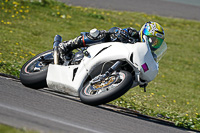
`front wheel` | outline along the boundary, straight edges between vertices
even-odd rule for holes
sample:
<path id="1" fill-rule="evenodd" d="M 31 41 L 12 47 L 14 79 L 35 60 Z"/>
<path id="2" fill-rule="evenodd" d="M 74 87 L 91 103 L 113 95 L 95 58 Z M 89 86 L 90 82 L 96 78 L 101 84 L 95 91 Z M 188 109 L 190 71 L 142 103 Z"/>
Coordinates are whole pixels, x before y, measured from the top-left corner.
<path id="1" fill-rule="evenodd" d="M 39 54 L 32 58 L 23 65 L 21 69 L 20 75 L 20 79 L 23 85 L 36 89 L 39 89 L 47 86 L 46 79 L 47 74 L 48 66 L 50 63 L 53 63 L 53 50 L 49 50 L 44 52 L 40 54 Z"/>
<path id="2" fill-rule="evenodd" d="M 121 96 L 127 92 L 130 88 L 132 86 L 133 80 L 131 73 L 122 70 L 119 72 L 114 73 L 107 78 L 102 81 L 101 83 L 97 83 L 92 85 L 88 82 L 80 91 L 79 94 L 81 101 L 86 104 L 93 105 L 98 105 L 106 103 L 111 101 Z"/>

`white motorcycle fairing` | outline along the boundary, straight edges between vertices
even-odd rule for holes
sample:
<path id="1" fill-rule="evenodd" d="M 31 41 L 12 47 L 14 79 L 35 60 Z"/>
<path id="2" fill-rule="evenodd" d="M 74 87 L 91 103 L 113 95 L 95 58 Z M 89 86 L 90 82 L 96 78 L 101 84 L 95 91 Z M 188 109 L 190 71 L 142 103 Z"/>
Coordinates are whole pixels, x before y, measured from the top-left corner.
<path id="1" fill-rule="evenodd" d="M 135 76 L 135 80 L 133 83 L 132 87 L 133 87 L 140 84 L 140 85 L 144 84 L 139 80 L 141 79 L 147 83 L 153 80 L 156 76 L 158 72 L 158 64 L 154 59 L 152 55 L 151 51 L 148 45 L 144 42 L 140 42 L 133 44 L 117 42 L 106 42 L 108 43 L 104 43 L 95 45 L 88 47 L 87 52 L 88 50 L 89 56 L 84 57 L 79 65 L 72 65 L 66 66 L 50 64 L 49 65 L 47 76 L 47 83 L 48 87 L 54 90 L 59 91 L 70 94 L 71 95 L 78 96 L 78 91 L 82 88 L 88 77 L 94 70 L 95 72 L 96 67 L 103 63 L 119 60 L 125 61 L 132 67 L 135 72 Z"/>

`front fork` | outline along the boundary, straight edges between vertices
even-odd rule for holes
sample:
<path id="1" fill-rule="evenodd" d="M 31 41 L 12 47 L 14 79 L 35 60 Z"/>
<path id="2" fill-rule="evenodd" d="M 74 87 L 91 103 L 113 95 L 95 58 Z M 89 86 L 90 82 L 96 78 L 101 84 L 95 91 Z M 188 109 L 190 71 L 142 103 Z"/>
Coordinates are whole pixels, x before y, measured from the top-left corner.
<path id="1" fill-rule="evenodd" d="M 108 71 L 104 72 L 106 73 L 102 75 L 99 75 L 96 77 L 91 81 L 90 80 L 90 85 L 93 85 L 97 83 L 101 83 L 102 81 L 108 77 L 115 71 L 119 68 L 120 68 L 121 64 L 122 66 L 123 61 L 117 61 L 114 65 L 109 68 Z"/>
<path id="2" fill-rule="evenodd" d="M 59 54 L 58 49 L 59 45 L 62 41 L 62 37 L 60 35 L 56 35 L 54 39 L 53 46 L 53 52 L 54 60 L 54 64 L 58 64 L 59 62 Z"/>

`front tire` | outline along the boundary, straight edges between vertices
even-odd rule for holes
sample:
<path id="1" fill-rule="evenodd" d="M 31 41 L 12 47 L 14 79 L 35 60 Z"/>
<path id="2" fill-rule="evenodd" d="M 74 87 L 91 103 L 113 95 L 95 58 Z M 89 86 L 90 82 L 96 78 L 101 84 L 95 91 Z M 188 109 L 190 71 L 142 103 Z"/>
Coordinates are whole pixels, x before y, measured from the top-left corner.
<path id="1" fill-rule="evenodd" d="M 83 103 L 91 105 L 98 105 L 106 103 L 114 100 L 126 93 L 130 88 L 132 86 L 133 80 L 131 73 L 122 70 L 118 73 L 115 73 L 110 76 L 106 79 L 105 80 L 107 81 L 102 81 L 102 83 L 97 85 L 90 85 L 89 81 L 82 89 L 81 89 L 79 93 L 80 99 Z"/>
<path id="2" fill-rule="evenodd" d="M 39 54 L 32 58 L 23 65 L 21 69 L 20 76 L 21 83 L 26 86 L 34 89 L 38 89 L 42 88 L 47 87 L 46 79 L 48 67 L 49 64 L 53 62 L 53 50 L 49 50 L 44 52 L 40 54 Z"/>

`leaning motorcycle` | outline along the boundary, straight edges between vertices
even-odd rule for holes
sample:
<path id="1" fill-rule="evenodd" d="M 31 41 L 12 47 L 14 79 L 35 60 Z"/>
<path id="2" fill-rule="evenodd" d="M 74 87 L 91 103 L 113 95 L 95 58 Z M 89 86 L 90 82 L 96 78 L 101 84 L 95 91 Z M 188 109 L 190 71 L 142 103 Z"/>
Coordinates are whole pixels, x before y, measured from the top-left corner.
<path id="1" fill-rule="evenodd" d="M 52 50 L 49 50 L 37 55 L 24 64 L 21 70 L 20 79 L 23 85 L 36 89 L 47 87 L 53 90 L 71 95 L 80 97 L 80 99 L 83 103 L 91 105 L 98 105 L 106 103 L 118 98 L 127 92 L 131 88 L 138 86 L 142 87 L 146 87 L 148 83 L 154 79 L 158 73 L 159 66 L 158 62 L 164 54 L 167 49 L 167 45 L 164 41 L 160 48 L 153 52 L 151 50 L 148 41 L 143 42 L 139 42 L 132 44 L 130 43 L 112 42 L 103 43 L 91 46 L 87 48 L 78 49 L 71 55 L 71 59 L 67 59 L 63 61 L 59 61 L 58 45 L 62 40 L 62 36 L 56 35 L 54 39 L 54 45 Z"/>

